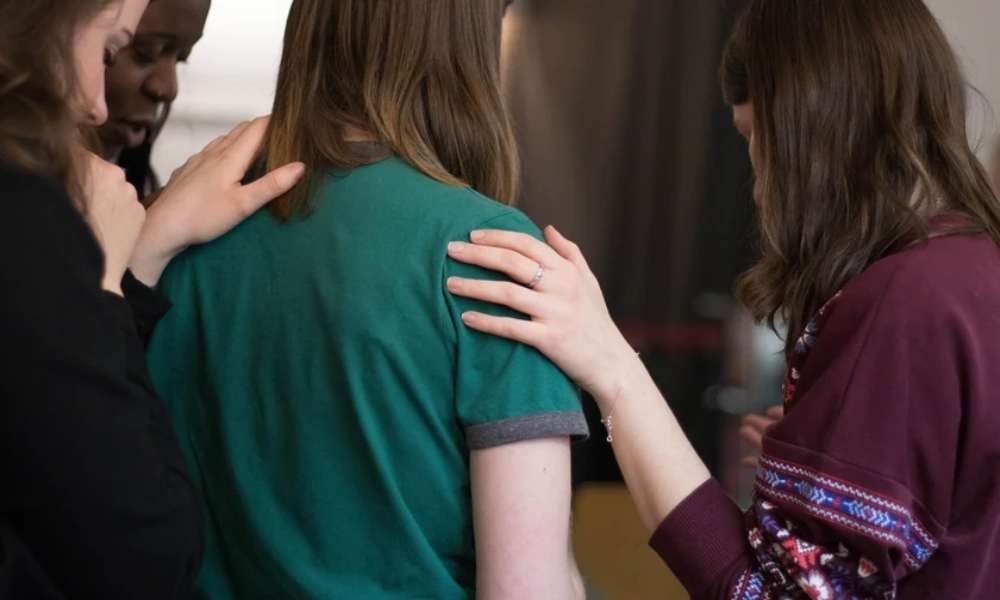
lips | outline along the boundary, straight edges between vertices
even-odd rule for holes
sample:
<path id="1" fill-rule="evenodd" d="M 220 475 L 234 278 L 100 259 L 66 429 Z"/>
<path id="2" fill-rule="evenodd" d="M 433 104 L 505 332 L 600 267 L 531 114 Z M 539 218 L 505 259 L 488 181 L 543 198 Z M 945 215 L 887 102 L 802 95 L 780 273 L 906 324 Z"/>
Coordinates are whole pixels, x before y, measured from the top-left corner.
<path id="1" fill-rule="evenodd" d="M 127 148 L 134 148 L 140 146 L 145 142 L 149 135 L 153 124 L 153 120 L 118 119 L 116 122 L 116 127 Z"/>

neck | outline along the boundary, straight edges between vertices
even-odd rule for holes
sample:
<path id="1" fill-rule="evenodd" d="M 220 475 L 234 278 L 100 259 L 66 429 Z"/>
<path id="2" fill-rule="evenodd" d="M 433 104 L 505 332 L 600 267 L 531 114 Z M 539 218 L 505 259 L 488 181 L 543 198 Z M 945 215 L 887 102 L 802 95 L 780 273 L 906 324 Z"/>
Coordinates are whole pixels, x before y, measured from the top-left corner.
<path id="1" fill-rule="evenodd" d="M 345 141 L 350 142 L 371 142 L 378 141 L 377 137 L 367 131 L 349 124 L 343 126 L 342 134 Z"/>

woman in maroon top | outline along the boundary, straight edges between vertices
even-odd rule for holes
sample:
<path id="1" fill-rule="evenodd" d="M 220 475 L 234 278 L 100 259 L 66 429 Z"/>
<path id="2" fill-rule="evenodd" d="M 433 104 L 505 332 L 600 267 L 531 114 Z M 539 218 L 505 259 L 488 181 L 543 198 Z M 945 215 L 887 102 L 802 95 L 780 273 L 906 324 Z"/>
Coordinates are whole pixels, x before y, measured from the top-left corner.
<path id="1" fill-rule="evenodd" d="M 506 272 L 523 285 L 461 280 L 447 282 L 453 293 L 509 305 L 532 317 L 523 321 L 467 313 L 468 326 L 532 344 L 551 357 L 596 398 L 626 480 L 646 524 L 655 532 L 650 541 L 695 598 L 993 598 L 1000 587 L 1000 400 L 991 377 L 1000 364 L 1000 206 L 967 141 L 964 84 L 956 58 L 937 23 L 921 0 L 751 0 L 729 41 L 721 74 L 737 127 L 746 136 L 757 176 L 754 193 L 760 212 L 763 258 L 739 281 L 738 296 L 759 319 L 788 325 L 785 417 L 765 434 L 753 505 L 743 515 L 696 456 L 654 384 L 609 317 L 597 283 L 577 248 L 551 228 L 545 234 L 551 246 L 506 232 L 473 232 L 472 244 L 458 243 L 449 251 L 455 259 Z"/>

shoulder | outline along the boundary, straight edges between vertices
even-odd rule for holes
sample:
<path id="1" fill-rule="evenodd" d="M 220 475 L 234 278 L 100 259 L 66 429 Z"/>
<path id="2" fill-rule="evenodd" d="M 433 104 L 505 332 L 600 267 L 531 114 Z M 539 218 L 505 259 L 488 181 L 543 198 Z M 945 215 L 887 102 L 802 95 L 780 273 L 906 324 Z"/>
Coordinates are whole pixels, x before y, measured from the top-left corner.
<path id="1" fill-rule="evenodd" d="M 941 366 L 959 361 L 962 356 L 987 353 L 1000 360 L 1000 348 L 993 340 L 1000 340 L 1000 251 L 987 236 L 952 236 L 933 239 L 878 261 L 848 283 L 808 327 L 789 362 L 793 379 L 797 368 L 803 373 L 823 373 L 833 364 L 845 369 L 845 379 L 858 360 L 874 362 L 888 368 L 886 360 L 898 363 L 904 354 L 920 364 Z"/>
<path id="2" fill-rule="evenodd" d="M 98 296 L 103 268 L 103 255 L 97 240 L 81 214 L 73 205 L 61 185 L 50 179 L 4 167 L 0 167 L 0 193 L 6 208 L 4 218 L 0 220 L 0 288 L 9 291 L 5 299 L 10 307 L 17 306 L 25 314 L 41 314 L 72 299 L 76 306 Z"/>
<path id="3" fill-rule="evenodd" d="M 13 168 L 8 165 L 0 164 L 0 197 L 4 198 L 7 214 L 6 218 L 0 220 L 0 237 L 8 244 L 21 244 L 26 242 L 59 239 L 63 246 L 69 241 L 82 241 L 97 248 L 92 233 L 60 184 L 52 179 Z"/>
<path id="4" fill-rule="evenodd" d="M 814 368 L 847 357 L 864 355 L 882 360 L 904 353 L 923 356 L 923 360 L 952 361 L 978 348 L 977 353 L 996 346 L 991 340 L 1000 338 L 1000 249 L 986 235 L 957 235 L 933 239 L 878 261 L 848 283 L 824 309 L 803 336 L 809 348 L 807 366 Z M 988 350 L 1000 360 L 1000 348 Z M 794 366 L 797 358 L 793 355 L 790 365 Z"/>
<path id="5" fill-rule="evenodd" d="M 70 201 L 61 185 L 52 179 L 17 169 L 0 162 L 0 193 L 8 199 L 9 206 L 19 213 L 31 214 L 37 209 L 72 208 Z"/>

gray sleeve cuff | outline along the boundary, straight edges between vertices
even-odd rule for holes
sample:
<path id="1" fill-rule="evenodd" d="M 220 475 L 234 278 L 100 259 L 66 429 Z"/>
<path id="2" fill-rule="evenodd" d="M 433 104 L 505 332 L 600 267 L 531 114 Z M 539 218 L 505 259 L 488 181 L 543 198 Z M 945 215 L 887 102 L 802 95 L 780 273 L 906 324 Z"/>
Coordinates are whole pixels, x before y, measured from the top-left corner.
<path id="1" fill-rule="evenodd" d="M 589 429 L 583 413 L 578 411 L 568 411 L 566 412 L 550 412 L 511 418 L 493 422 L 468 426 L 466 430 L 467 444 L 471 450 L 484 449 L 527 440 L 551 437 L 571 436 L 576 442 L 589 437 Z"/>

